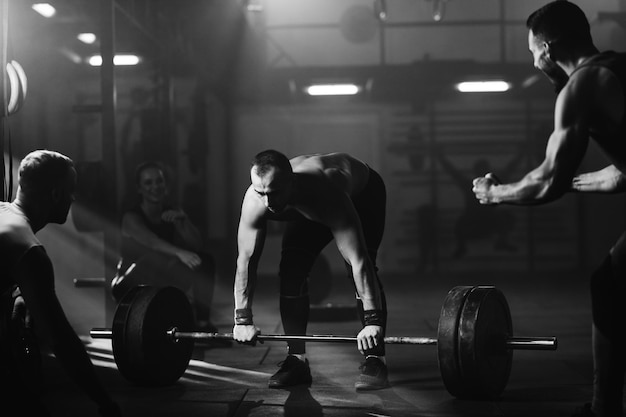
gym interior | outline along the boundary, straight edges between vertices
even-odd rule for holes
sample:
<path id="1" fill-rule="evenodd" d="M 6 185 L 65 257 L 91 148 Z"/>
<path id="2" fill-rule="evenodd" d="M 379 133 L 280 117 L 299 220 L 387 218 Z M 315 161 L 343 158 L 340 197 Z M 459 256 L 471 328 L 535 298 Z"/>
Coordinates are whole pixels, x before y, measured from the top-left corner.
<path id="1" fill-rule="evenodd" d="M 593 387 L 589 277 L 624 229 L 624 196 L 570 194 L 546 206 L 479 206 L 472 192 L 472 178 L 493 170 L 504 181 L 514 181 L 541 162 L 552 126 L 555 95 L 551 84 L 532 66 L 524 20 L 545 1 L 487 0 L 175 0 L 49 0 L 55 12 L 46 17 L 33 9 L 34 1 L 0 0 L 2 63 L 18 62 L 27 79 L 2 123 L 5 189 L 15 193 L 19 159 L 34 149 L 52 149 L 72 157 L 80 177 L 77 198 L 64 225 L 49 225 L 37 234 L 54 263 L 57 295 L 102 379 L 127 416 L 437 416 L 568 416 L 591 399 Z M 118 307 L 109 290 L 119 256 L 119 218 L 122 207 L 134 196 L 133 169 L 140 161 L 159 160 L 167 169 L 170 194 L 201 229 L 207 250 L 217 259 L 216 287 L 212 307 L 213 322 L 224 335 L 233 331 L 233 281 L 237 251 L 237 228 L 243 194 L 250 183 L 249 166 L 255 154 L 265 149 L 277 149 L 289 156 L 313 153 L 348 152 L 380 172 L 387 189 L 387 220 L 377 263 L 389 306 L 387 337 L 428 338 L 436 343 L 387 344 L 390 388 L 363 393 L 353 389 L 362 359 L 354 343 L 306 342 L 313 384 L 285 389 L 269 389 L 266 382 L 286 355 L 286 342 L 268 340 L 251 347 L 230 341 L 196 340 L 182 375 L 169 384 L 153 386 L 132 381 L 120 372 L 111 338 L 92 337 L 92 328 L 112 329 Z M 448 293 L 458 287 L 490 287 L 504 298 L 510 313 L 510 340 L 527 337 L 554 343 L 548 347 L 506 348 L 506 361 L 483 360 L 493 346 L 472 347 L 444 346 L 440 330 Z M 360 329 L 352 285 L 336 247 L 331 242 L 319 258 L 309 278 L 312 305 L 308 334 L 355 336 Z M 270 222 L 261 262 L 254 306 L 255 324 L 266 334 L 283 334 L 278 306 L 278 269 L 283 224 Z M 94 407 L 43 345 L 41 384 L 44 402 L 55 416 L 95 415 Z M 626 5 L 618 0 L 575 0 L 589 18 L 594 41 L 600 50 L 626 50 Z M 482 380 L 501 384 L 493 398 L 451 392 L 449 377 L 461 379 L 468 366 L 479 364 Z M 468 93 L 455 88 L 462 81 L 505 81 L 507 91 Z M 355 95 L 312 96 L 307 88 L 317 84 L 353 84 Z M 603 154 L 591 144 L 580 169 L 590 171 L 607 165 Z M 472 319 L 487 327 L 499 312 Z M 446 360 L 454 361 L 456 370 L 442 369 Z M 162 356 L 164 367 L 174 358 Z M 122 55 L 135 57 L 125 65 Z"/>

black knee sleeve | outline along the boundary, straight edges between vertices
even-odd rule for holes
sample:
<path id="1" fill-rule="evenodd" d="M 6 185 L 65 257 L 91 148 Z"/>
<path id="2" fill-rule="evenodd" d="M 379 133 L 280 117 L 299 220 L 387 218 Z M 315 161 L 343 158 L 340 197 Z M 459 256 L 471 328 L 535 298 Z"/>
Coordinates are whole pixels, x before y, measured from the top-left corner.
<path id="1" fill-rule="evenodd" d="M 305 335 L 309 317 L 310 308 L 308 295 L 303 296 L 287 297 L 281 295 L 280 300 L 280 310 L 283 327 L 286 335 Z M 301 341 L 288 341 L 289 354 L 301 354 L 305 353 L 305 342 Z"/>
<path id="2" fill-rule="evenodd" d="M 317 254 L 307 250 L 293 247 L 283 248 L 279 269 L 280 285 L 280 310 L 283 327 L 286 334 L 302 335 L 306 334 L 306 330 L 309 318 L 310 306 L 310 302 L 308 292 L 308 277 L 317 256 Z M 299 341 L 288 341 L 289 354 L 301 354 L 305 353 L 305 342 Z"/>

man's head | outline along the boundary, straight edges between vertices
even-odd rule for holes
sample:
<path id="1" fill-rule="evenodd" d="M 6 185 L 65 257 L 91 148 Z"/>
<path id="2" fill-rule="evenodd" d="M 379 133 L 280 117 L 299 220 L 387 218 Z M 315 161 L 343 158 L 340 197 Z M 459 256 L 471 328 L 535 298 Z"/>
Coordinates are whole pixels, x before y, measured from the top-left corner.
<path id="1" fill-rule="evenodd" d="M 293 180 L 293 173 L 291 165 L 288 158 L 283 154 L 274 150 L 266 150 L 256 155 L 252 162 L 250 171 L 252 186 L 255 192 L 263 201 L 266 207 L 273 213 L 277 213 L 283 210 L 286 206 L 291 195 Z"/>
<path id="2" fill-rule="evenodd" d="M 135 171 L 135 179 L 138 193 L 143 201 L 158 203 L 163 201 L 167 193 L 167 188 L 163 166 L 157 162 L 150 161 L 140 164 Z"/>
<path id="3" fill-rule="evenodd" d="M 75 198 L 74 196 L 77 178 L 73 162 L 70 158 L 57 152 L 45 150 L 38 150 L 30 153 L 22 159 L 18 171 L 20 192 L 25 199 L 45 205 L 49 212 L 48 222 L 61 224 L 65 222 L 71 205 Z"/>
<path id="4" fill-rule="evenodd" d="M 586 50 L 593 47 L 589 23 L 584 13 L 577 5 L 565 0 L 558 0 L 547 4 L 534 12 L 528 17 L 526 24 L 529 31 L 528 38 L 529 49 L 533 56 L 533 62 L 535 67 L 545 73 L 558 91 L 564 86 L 568 78 L 567 74 L 556 62 L 562 62 L 575 56 L 577 51 Z"/>

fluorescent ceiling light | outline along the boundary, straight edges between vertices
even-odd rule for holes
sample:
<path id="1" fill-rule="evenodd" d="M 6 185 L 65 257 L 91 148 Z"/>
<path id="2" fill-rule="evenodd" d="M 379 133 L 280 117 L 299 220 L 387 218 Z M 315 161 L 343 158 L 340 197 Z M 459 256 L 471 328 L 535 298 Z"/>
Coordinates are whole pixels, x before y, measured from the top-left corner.
<path id="1" fill-rule="evenodd" d="M 49 18 L 55 15 L 56 11 L 56 9 L 51 5 L 47 3 L 37 3 L 32 5 L 32 9 L 34 10 L 41 15 L 47 18 Z"/>
<path id="2" fill-rule="evenodd" d="M 461 92 L 503 92 L 507 91 L 511 88 L 511 84 L 505 81 L 497 80 L 499 81 L 470 81 L 458 83 L 456 86 L 456 89 Z"/>
<path id="3" fill-rule="evenodd" d="M 260 4 L 259 0 L 247 0 L 246 9 L 250 12 L 262 12 L 263 10 L 263 6 L 264 5 Z"/>
<path id="4" fill-rule="evenodd" d="M 127 55 L 115 55 L 113 61 L 115 66 L 128 66 L 137 65 L 140 61 L 139 56 L 133 55 L 125 54 Z M 89 65 L 94 66 L 102 66 L 102 59 L 100 55 L 95 55 L 90 57 L 88 61 Z"/>
<path id="5" fill-rule="evenodd" d="M 80 33 L 77 37 L 80 41 L 86 44 L 93 44 L 96 40 L 96 35 L 92 33 Z"/>
<path id="6" fill-rule="evenodd" d="M 305 88 L 305 92 L 310 95 L 315 96 L 344 95 L 354 95 L 360 92 L 360 87 L 354 84 L 315 84 L 317 85 L 312 85 Z"/>

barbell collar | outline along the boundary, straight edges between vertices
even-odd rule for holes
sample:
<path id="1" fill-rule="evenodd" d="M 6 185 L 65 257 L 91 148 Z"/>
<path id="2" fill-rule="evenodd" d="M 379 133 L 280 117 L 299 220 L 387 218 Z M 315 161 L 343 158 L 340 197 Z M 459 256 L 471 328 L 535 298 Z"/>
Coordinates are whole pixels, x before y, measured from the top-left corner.
<path id="1" fill-rule="evenodd" d="M 521 350 L 557 350 L 558 342 L 556 337 L 508 337 L 505 342 L 508 349 Z"/>
<path id="2" fill-rule="evenodd" d="M 90 331 L 90 337 L 94 339 L 112 339 L 113 337 L 113 333 L 111 328 L 92 328 Z"/>

